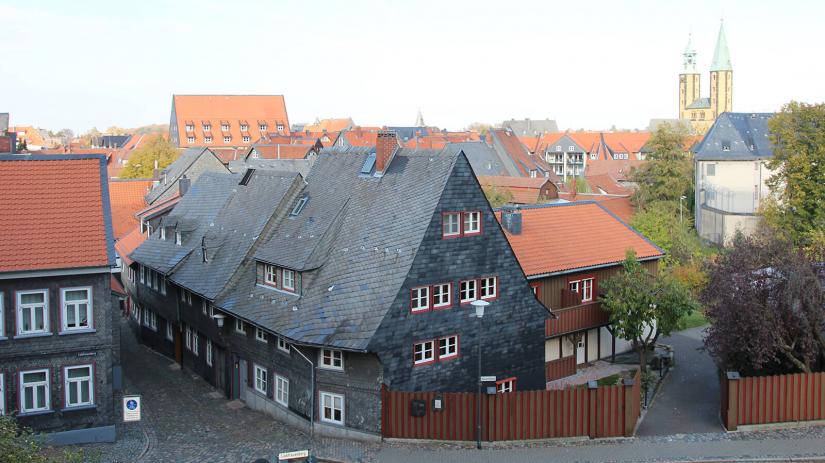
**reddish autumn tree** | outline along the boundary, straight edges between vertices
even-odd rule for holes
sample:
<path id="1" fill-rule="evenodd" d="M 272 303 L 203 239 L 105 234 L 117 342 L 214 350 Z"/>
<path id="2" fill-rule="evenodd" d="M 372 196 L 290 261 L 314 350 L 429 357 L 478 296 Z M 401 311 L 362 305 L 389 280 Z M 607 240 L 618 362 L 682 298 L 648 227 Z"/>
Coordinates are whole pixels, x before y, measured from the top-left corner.
<path id="1" fill-rule="evenodd" d="M 773 374 L 793 372 L 807 372 L 821 368 L 825 347 L 825 294 L 811 262 L 788 241 L 772 234 L 758 235 L 751 237 L 736 236 L 730 249 L 709 265 L 709 281 L 701 296 L 711 323 L 705 338 L 705 346 L 722 369 L 738 371 L 745 375 Z"/>

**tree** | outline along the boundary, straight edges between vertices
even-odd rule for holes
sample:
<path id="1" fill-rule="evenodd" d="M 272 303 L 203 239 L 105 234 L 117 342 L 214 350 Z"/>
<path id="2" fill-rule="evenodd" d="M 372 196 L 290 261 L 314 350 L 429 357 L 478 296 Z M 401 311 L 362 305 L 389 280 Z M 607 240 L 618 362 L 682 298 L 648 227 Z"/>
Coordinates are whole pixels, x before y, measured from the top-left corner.
<path id="1" fill-rule="evenodd" d="M 794 249 L 793 243 L 781 236 L 773 234 L 745 236 L 738 234 L 732 242 L 732 247 L 709 264 L 710 279 L 700 298 L 706 306 L 706 314 L 712 323 L 703 342 L 721 369 L 738 371 L 746 375 L 797 372 L 809 372 L 817 365 L 821 365 L 825 348 L 823 333 L 825 329 L 825 295 L 812 265 L 801 252 Z"/>
<path id="2" fill-rule="evenodd" d="M 115 126 L 111 126 L 105 130 L 105 133 L 109 135 L 124 135 L 128 133 L 129 132 L 125 129 Z"/>
<path id="3" fill-rule="evenodd" d="M 83 461 L 83 453 L 68 450 L 46 453 L 29 429 L 20 429 L 13 417 L 0 415 L 0 463 L 70 463 Z"/>
<path id="4" fill-rule="evenodd" d="M 482 189 L 488 201 L 493 208 L 497 208 L 509 203 L 513 202 L 514 198 L 511 192 L 506 189 L 500 189 L 495 186 L 491 185 L 489 186 L 483 186 Z"/>
<path id="5" fill-rule="evenodd" d="M 686 288 L 676 280 L 664 274 L 653 276 L 637 261 L 634 250 L 628 249 L 622 271 L 606 280 L 601 285 L 602 294 L 599 298 L 602 308 L 608 311 L 614 335 L 632 341 L 639 355 L 642 375 L 646 374 L 647 352 L 651 350 L 661 335 L 668 335 L 677 328 L 679 319 L 698 309 L 698 305 Z"/>
<path id="6" fill-rule="evenodd" d="M 166 167 L 170 164 L 178 157 L 179 153 L 178 149 L 170 142 L 162 136 L 158 135 L 145 140 L 138 148 L 133 151 L 126 166 L 121 173 L 121 178 L 151 178 L 155 168 L 162 169 Z"/>
<path id="7" fill-rule="evenodd" d="M 465 130 L 470 131 L 475 131 L 482 135 L 486 135 L 494 126 L 491 124 L 479 122 L 475 122 L 468 125 Z"/>
<path id="8" fill-rule="evenodd" d="M 589 185 L 584 176 L 581 175 L 577 176 L 573 176 L 568 179 L 566 185 L 569 191 L 573 191 L 576 193 L 592 193 Z"/>
<path id="9" fill-rule="evenodd" d="M 643 208 L 649 203 L 656 201 L 667 201 L 678 202 L 681 196 L 686 196 L 688 207 L 693 197 L 693 165 L 692 158 L 687 148 L 687 131 L 681 126 L 672 126 L 668 124 L 661 124 L 656 129 L 648 144 L 652 150 L 647 156 L 647 162 L 633 172 L 632 176 L 638 187 L 633 196 L 633 201 L 638 207 Z"/>
<path id="10" fill-rule="evenodd" d="M 774 147 L 772 159 L 766 165 L 775 173 L 766 182 L 777 200 L 769 204 L 765 216 L 775 229 L 785 230 L 796 245 L 825 257 L 825 239 L 821 230 L 825 230 L 825 104 L 810 104 L 791 102 L 769 121 L 770 137 Z"/>

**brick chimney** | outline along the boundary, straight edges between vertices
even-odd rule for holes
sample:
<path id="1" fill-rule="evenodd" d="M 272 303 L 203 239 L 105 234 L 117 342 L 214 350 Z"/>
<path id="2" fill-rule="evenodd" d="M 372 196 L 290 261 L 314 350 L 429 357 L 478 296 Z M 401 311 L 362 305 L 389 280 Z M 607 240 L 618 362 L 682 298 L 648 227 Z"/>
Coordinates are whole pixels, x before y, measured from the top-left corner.
<path id="1" fill-rule="evenodd" d="M 376 144 L 376 155 L 375 172 L 383 174 L 387 169 L 395 153 L 399 146 L 395 132 L 382 130 L 378 132 Z"/>

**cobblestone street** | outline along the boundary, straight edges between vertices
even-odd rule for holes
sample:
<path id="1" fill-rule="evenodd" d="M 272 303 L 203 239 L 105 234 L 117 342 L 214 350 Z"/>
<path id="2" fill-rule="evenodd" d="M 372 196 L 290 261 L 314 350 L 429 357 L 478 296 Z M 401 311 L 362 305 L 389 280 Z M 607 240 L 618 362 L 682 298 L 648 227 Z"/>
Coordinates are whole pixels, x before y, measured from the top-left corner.
<path id="1" fill-rule="evenodd" d="M 118 423 L 118 442 L 114 444 L 99 444 L 84 447 L 91 460 L 103 463 L 152 462 L 227 462 L 250 463 L 261 457 L 275 463 L 278 452 L 309 447 L 308 434 L 282 425 L 269 416 L 228 401 L 206 382 L 189 372 L 177 370 L 173 361 L 137 344 L 124 323 L 122 327 L 126 393 L 142 394 L 144 411 L 142 423 Z M 617 461 L 640 462 L 677 461 L 713 461 L 743 459 L 781 460 L 796 459 L 810 460 L 825 459 L 825 427 L 804 427 L 793 429 L 730 433 L 718 432 L 641 437 L 631 439 L 571 440 L 485 444 L 485 450 L 477 451 L 472 443 L 431 443 L 393 442 L 373 444 L 323 438 L 316 439 L 315 452 L 322 459 L 349 462 L 472 462 Z"/>

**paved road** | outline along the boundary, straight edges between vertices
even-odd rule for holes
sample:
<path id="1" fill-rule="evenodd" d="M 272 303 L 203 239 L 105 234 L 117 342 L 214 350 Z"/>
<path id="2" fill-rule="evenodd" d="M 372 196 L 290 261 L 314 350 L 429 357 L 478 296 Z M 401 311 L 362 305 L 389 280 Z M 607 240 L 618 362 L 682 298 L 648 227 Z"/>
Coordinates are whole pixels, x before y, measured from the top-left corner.
<path id="1" fill-rule="evenodd" d="M 250 463 L 261 457 L 275 463 L 277 452 L 309 445 L 306 434 L 280 424 L 268 416 L 227 401 L 205 382 L 193 374 L 172 369 L 174 362 L 136 344 L 129 331 L 123 330 L 123 360 L 127 393 L 141 393 L 144 400 L 144 422 L 118 425 L 118 442 L 114 444 L 98 444 L 85 447 L 93 461 L 104 463 L 196 462 L 200 463 L 223 462 Z M 369 444 L 333 439 L 318 439 L 315 444 L 316 454 L 327 459 L 347 462 L 438 463 L 511 462 L 568 462 L 609 461 L 626 462 L 701 461 L 745 458 L 804 459 L 825 458 L 825 426 L 798 429 L 728 434 L 720 432 L 674 436 L 650 436 L 628 439 L 570 441 L 566 440 L 492 445 L 487 443 L 482 451 L 475 451 L 473 443 L 399 443 Z"/>
<path id="2" fill-rule="evenodd" d="M 715 365 L 707 353 L 698 349 L 702 346 L 703 326 L 672 334 L 660 342 L 674 346 L 676 366 L 670 373 L 661 386 L 637 431 L 638 436 L 723 432 L 719 416 L 719 384 Z"/>

